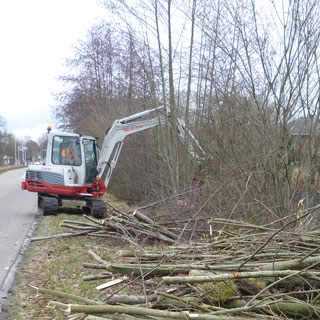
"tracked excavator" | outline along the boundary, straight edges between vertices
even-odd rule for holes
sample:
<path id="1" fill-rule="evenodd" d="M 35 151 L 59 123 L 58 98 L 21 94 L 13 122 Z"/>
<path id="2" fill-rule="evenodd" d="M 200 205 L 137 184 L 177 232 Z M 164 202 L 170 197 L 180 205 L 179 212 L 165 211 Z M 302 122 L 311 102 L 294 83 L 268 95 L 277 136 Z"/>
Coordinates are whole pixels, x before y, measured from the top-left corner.
<path id="1" fill-rule="evenodd" d="M 48 142 L 45 162 L 41 165 L 29 165 L 26 171 L 26 176 L 22 184 L 22 189 L 38 193 L 38 209 L 45 215 L 57 215 L 59 206 L 71 201 L 96 218 L 104 218 L 106 214 L 106 205 L 101 199 L 107 189 L 113 171 L 116 166 L 125 138 L 129 135 L 154 127 L 168 120 L 168 115 L 158 114 L 155 118 L 141 120 L 150 114 L 162 110 L 163 106 L 143 111 L 121 119 L 115 120 L 111 127 L 107 129 L 100 152 L 97 147 L 96 138 L 89 136 L 72 133 L 54 133 L 48 126 Z M 188 151 L 193 161 L 199 161 L 200 156 L 194 149 L 194 143 L 202 155 L 205 155 L 203 149 L 190 131 L 186 130 L 184 120 L 177 119 L 176 124 L 177 136 L 181 142 L 185 143 L 186 132 L 189 136 Z"/>

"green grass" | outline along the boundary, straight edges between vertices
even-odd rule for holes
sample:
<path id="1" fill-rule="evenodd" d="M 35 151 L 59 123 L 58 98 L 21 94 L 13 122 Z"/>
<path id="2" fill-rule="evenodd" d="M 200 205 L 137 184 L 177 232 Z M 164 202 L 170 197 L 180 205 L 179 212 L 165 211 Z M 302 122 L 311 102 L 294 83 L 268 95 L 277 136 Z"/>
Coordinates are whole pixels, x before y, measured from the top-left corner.
<path id="1" fill-rule="evenodd" d="M 99 238 L 82 236 L 67 238 L 33 242 L 25 255 L 25 262 L 18 272 L 16 278 L 16 285 L 12 288 L 13 296 L 2 308 L 7 312 L 7 320 L 32 319 L 65 319 L 66 315 L 62 311 L 58 311 L 47 307 L 49 301 L 56 300 L 51 296 L 45 296 L 40 294 L 35 290 L 30 287 L 32 286 L 61 291 L 81 296 L 87 298 L 93 299 L 100 293 L 94 288 L 98 285 L 104 282 L 104 280 L 93 281 L 87 282 L 82 280 L 84 275 L 95 274 L 99 273 L 99 270 L 89 270 L 83 268 L 83 263 L 95 263 L 87 253 L 91 249 L 108 261 L 113 257 L 108 256 L 108 251 L 103 250 L 106 246 L 106 240 Z M 63 220 L 88 221 L 80 215 L 62 213 L 57 216 L 49 216 L 41 218 L 34 237 L 51 235 L 66 232 L 71 230 L 59 227 Z M 64 301 L 57 299 L 62 302 L 68 303 L 72 301 Z"/>
<path id="2" fill-rule="evenodd" d="M 9 166 L 5 167 L 0 167 L 0 174 L 1 174 L 8 171 L 12 170 L 21 169 L 19 168 L 23 168 L 26 166 Z"/>

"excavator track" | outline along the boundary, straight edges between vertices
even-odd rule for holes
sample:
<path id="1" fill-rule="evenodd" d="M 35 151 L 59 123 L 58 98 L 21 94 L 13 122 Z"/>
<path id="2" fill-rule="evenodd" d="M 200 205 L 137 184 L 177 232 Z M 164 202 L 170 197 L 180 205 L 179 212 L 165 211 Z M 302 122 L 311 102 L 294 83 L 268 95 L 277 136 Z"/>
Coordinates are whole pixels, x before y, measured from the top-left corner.
<path id="1" fill-rule="evenodd" d="M 38 195 L 38 208 L 41 213 L 45 216 L 50 215 L 57 215 L 58 211 L 58 199 L 54 197 L 50 197 L 46 196 Z"/>
<path id="2" fill-rule="evenodd" d="M 106 217 L 107 211 L 106 205 L 103 201 L 96 199 L 89 199 L 91 200 L 87 200 L 87 203 L 86 210 L 89 214 L 98 219 L 102 219 Z"/>

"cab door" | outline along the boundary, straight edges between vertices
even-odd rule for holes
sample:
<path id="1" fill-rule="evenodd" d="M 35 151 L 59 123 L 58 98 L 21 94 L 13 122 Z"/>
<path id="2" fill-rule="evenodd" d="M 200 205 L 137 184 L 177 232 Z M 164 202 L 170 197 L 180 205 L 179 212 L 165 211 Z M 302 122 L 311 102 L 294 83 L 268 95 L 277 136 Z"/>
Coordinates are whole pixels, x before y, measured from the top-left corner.
<path id="1" fill-rule="evenodd" d="M 96 140 L 84 138 L 86 139 L 83 139 L 84 152 L 85 164 L 85 173 L 86 171 L 85 178 L 85 182 L 88 183 L 92 183 L 95 179 L 98 173 L 97 168 L 97 161 L 96 146 L 95 141 Z"/>

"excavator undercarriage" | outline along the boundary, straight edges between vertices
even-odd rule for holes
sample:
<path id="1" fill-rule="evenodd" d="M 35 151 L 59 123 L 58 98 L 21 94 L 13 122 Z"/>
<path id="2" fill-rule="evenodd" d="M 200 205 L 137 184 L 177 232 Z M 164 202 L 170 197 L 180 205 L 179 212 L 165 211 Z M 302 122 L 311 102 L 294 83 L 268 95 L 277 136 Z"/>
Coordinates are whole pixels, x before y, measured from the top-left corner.
<path id="1" fill-rule="evenodd" d="M 53 215 L 57 215 L 60 207 L 64 206 L 64 201 L 75 201 L 77 205 L 76 206 L 83 210 L 87 214 L 91 215 L 98 219 L 102 219 L 106 217 L 107 210 L 106 205 L 103 201 L 99 199 L 89 198 L 83 198 L 82 200 L 69 198 L 62 198 L 61 196 L 42 194 L 38 193 L 38 209 L 44 216 Z"/>

